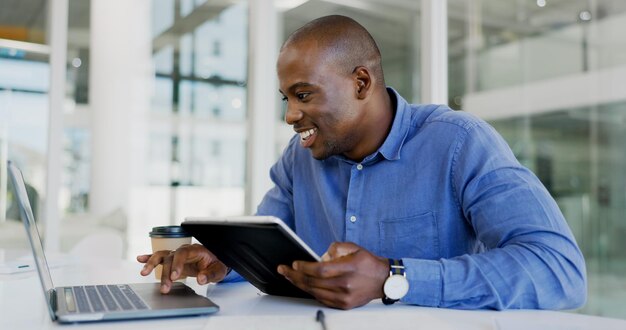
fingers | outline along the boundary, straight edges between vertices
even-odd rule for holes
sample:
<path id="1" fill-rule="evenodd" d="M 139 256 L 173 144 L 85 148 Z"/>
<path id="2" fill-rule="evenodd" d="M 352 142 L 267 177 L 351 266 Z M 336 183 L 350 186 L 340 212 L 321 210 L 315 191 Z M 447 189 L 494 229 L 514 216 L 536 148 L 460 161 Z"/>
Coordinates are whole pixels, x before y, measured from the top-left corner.
<path id="1" fill-rule="evenodd" d="M 304 272 L 285 266 L 280 266 L 279 272 L 287 278 L 288 280 L 301 289 L 312 294 L 316 290 L 339 292 L 344 292 L 349 288 L 349 284 L 344 280 L 343 273 L 339 273 L 337 276 L 331 277 L 318 277 L 304 273 Z"/>
<path id="2" fill-rule="evenodd" d="M 330 278 L 340 276 L 346 273 L 353 272 L 355 267 L 352 263 L 344 262 L 341 260 L 336 259 L 328 262 L 317 262 L 295 261 L 293 262 L 292 267 L 294 270 L 302 272 L 303 274 L 319 278 Z"/>
<path id="3" fill-rule="evenodd" d="M 348 309 L 365 304 L 372 299 L 364 299 L 358 295 L 356 295 L 352 292 L 359 289 L 353 287 L 353 283 L 351 283 L 350 275 L 344 275 L 331 278 L 321 279 L 306 275 L 287 266 L 282 266 L 281 271 L 289 281 L 302 290 L 310 294 L 323 304 L 330 307 L 342 309 Z"/>
<path id="4" fill-rule="evenodd" d="M 169 293 L 172 283 L 171 277 L 172 277 L 171 270 L 172 272 L 172 261 L 174 257 L 174 251 L 165 257 L 162 264 L 161 283 L 161 287 L 160 289 L 161 293 L 165 294 Z"/>
<path id="5" fill-rule="evenodd" d="M 330 245 L 328 250 L 322 255 L 322 262 L 315 262 L 295 261 L 291 266 L 296 270 L 301 271 L 306 274 L 312 276 L 325 278 L 339 276 L 347 272 L 351 272 L 355 270 L 353 264 L 341 261 L 337 259 L 354 254 L 361 250 L 361 247 L 352 243 L 347 243 L 335 242 Z"/>
<path id="6" fill-rule="evenodd" d="M 356 306 L 351 303 L 348 296 L 346 294 L 337 292 L 335 291 L 318 288 L 314 288 L 310 293 L 320 302 L 327 306 L 335 308 L 344 309 L 348 309 Z"/>
<path id="7" fill-rule="evenodd" d="M 205 284 L 209 282 L 217 282 L 221 280 L 225 277 L 228 268 L 214 255 L 203 246 L 198 244 L 192 245 L 184 245 L 180 247 L 175 251 L 158 251 L 148 257 L 138 255 L 137 260 L 145 263 L 144 269 L 140 273 L 145 276 L 150 273 L 159 264 L 163 265 L 161 277 L 161 293 L 168 293 L 173 282 L 185 276 L 196 276 L 199 284 Z"/>
<path id="8" fill-rule="evenodd" d="M 180 248 L 175 251 L 172 257 L 172 264 L 170 265 L 171 273 L 168 270 L 169 277 L 171 281 L 175 281 L 180 277 L 183 272 L 184 266 L 188 259 L 189 253 L 189 249 L 184 248 Z"/>
<path id="9" fill-rule="evenodd" d="M 331 259 L 330 255 L 329 254 L 327 250 L 321 257 L 321 261 L 323 262 L 330 261 Z"/>
<path id="10" fill-rule="evenodd" d="M 202 285 L 211 282 L 218 282 L 222 280 L 226 275 L 228 268 L 221 262 L 218 261 L 211 264 L 207 267 L 198 272 L 197 279 L 198 284 Z"/>
<path id="11" fill-rule="evenodd" d="M 327 252 L 331 261 L 323 262 L 311 262 L 299 261 L 293 262 L 292 267 L 282 265 L 278 267 L 278 272 L 284 276 L 296 286 L 304 291 L 309 293 L 322 303 L 329 306 L 343 309 L 347 309 L 363 305 L 372 300 L 383 296 L 382 289 L 384 281 L 388 277 L 389 267 L 387 261 L 352 243 L 333 243 Z"/>
<path id="12" fill-rule="evenodd" d="M 174 258 L 173 268 L 179 275 L 182 268 L 184 274 L 190 276 L 196 276 L 199 284 L 205 284 L 211 282 L 220 282 L 225 276 L 228 268 L 213 254 L 201 245 L 191 245 L 178 255 L 178 251 Z"/>
<path id="13" fill-rule="evenodd" d="M 353 243 L 339 242 L 333 242 L 329 247 L 325 254 L 330 260 L 338 258 L 349 255 L 355 253 L 362 248 Z"/>
<path id="14" fill-rule="evenodd" d="M 137 260 L 146 264 L 144 266 L 140 273 L 142 276 L 146 276 L 150 274 L 155 267 L 163 262 L 164 257 L 168 255 L 171 251 L 164 250 L 153 253 L 152 255 L 137 256 Z M 149 256 L 146 260 L 145 256 Z"/>
<path id="15" fill-rule="evenodd" d="M 208 272 L 205 269 L 204 271 L 200 271 L 197 275 L 196 279 L 198 284 L 203 285 L 209 283 L 208 277 L 206 273 Z"/>
<path id="16" fill-rule="evenodd" d="M 148 254 L 146 255 L 140 255 L 136 257 L 137 261 L 141 263 L 145 263 L 149 258 L 152 255 Z"/>

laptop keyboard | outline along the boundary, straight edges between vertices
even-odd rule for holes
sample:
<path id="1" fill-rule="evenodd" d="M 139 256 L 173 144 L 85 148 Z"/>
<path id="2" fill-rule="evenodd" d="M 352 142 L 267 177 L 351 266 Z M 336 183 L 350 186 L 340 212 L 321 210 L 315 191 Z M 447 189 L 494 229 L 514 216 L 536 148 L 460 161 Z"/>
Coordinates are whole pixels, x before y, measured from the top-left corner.
<path id="1" fill-rule="evenodd" d="M 71 312 L 87 313 L 92 312 L 121 311 L 150 309 L 143 301 L 132 289 L 129 285 L 97 285 L 95 286 L 77 286 L 65 289 L 66 300 L 68 309 Z"/>

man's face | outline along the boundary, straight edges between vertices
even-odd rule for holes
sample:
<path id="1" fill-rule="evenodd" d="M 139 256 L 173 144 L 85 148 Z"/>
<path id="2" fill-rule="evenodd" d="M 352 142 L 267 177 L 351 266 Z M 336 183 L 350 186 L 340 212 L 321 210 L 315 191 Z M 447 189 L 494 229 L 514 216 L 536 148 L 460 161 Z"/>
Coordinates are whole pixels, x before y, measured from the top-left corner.
<path id="1" fill-rule="evenodd" d="M 343 154 L 350 159 L 350 153 L 360 141 L 363 133 L 359 132 L 359 124 L 362 120 L 363 112 L 358 110 L 360 105 L 356 93 L 356 81 L 348 72 L 349 68 L 339 68 L 317 49 L 317 44 L 314 40 L 285 47 L 280 53 L 277 66 L 280 90 L 287 105 L 286 122 L 294 127 L 295 131 L 300 134 L 300 146 L 310 149 L 313 157 L 319 160 L 325 159 L 333 155 Z"/>

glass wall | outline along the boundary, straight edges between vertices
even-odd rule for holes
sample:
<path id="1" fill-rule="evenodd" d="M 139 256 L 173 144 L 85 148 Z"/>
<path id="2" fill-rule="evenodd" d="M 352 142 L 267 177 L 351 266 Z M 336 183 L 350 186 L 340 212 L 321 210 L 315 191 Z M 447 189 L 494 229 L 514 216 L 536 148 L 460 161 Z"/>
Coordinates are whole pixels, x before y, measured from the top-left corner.
<path id="1" fill-rule="evenodd" d="M 92 158 L 94 152 L 98 152 L 93 146 L 93 124 L 90 113 L 99 106 L 89 99 L 90 84 L 97 80 L 89 70 L 91 64 L 90 47 L 94 37 L 90 21 L 90 1 L 70 0 L 68 51 L 68 106 L 66 110 L 63 206 L 66 220 L 88 222 L 111 229 L 122 235 L 127 243 L 127 255 L 132 256 L 149 250 L 146 228 L 159 225 L 179 223 L 187 216 L 231 215 L 244 213 L 245 184 L 247 99 L 247 1 L 232 1 L 220 4 L 204 1 L 151 0 L 148 13 L 132 13 L 132 15 L 149 15 L 150 28 L 145 40 L 150 42 L 152 51 L 151 76 L 148 94 L 137 94 L 147 98 L 148 113 L 134 114 L 130 143 L 139 146 L 131 157 L 131 171 L 136 174 L 131 178 L 129 203 L 127 213 L 114 211 L 98 217 L 89 212 L 95 202 L 92 197 Z M 140 79 L 129 72 L 127 80 Z"/>
<path id="2" fill-rule="evenodd" d="M 64 110 L 63 149 L 64 153 L 62 159 L 62 186 L 60 190 L 60 204 L 61 212 L 64 217 L 84 216 L 89 210 L 89 199 L 91 167 L 91 139 L 89 101 L 90 27 L 90 0 L 68 0 L 68 27 L 66 96 Z"/>
<path id="3" fill-rule="evenodd" d="M 181 222 L 185 216 L 195 216 L 243 214 L 244 196 L 246 130 L 247 30 L 247 2 L 237 2 L 233 5 L 218 6 L 199 1 L 155 1 L 152 8 L 153 57 L 155 74 L 146 160 L 145 182 L 155 191 L 161 191 L 169 201 L 161 211 L 171 218 L 162 221 Z"/>
<path id="4" fill-rule="evenodd" d="M 46 43 L 47 1 L 26 1 L 13 4 L 31 12 L 28 17 L 19 16 L 4 7 L 0 11 L 0 249 L 26 248 L 27 244 L 12 186 L 7 176 L 7 160 L 13 161 L 24 173 L 28 193 L 36 219 L 43 213 L 43 203 L 45 199 L 47 172 L 47 152 L 48 117 L 49 111 L 48 100 L 50 68 L 48 63 L 49 49 Z"/>
<path id="5" fill-rule="evenodd" d="M 623 170 L 625 165 L 626 119 L 626 39 L 621 31 L 626 30 L 626 1 L 573 1 L 529 0 L 508 1 L 488 0 L 477 1 L 449 0 L 449 85 L 450 105 L 471 112 L 489 121 L 505 138 L 520 161 L 535 172 L 556 200 L 567 219 L 586 258 L 589 282 L 589 300 L 582 313 L 626 318 L 626 311 L 622 306 L 626 298 L 626 246 L 622 238 L 626 233 L 626 175 Z"/>

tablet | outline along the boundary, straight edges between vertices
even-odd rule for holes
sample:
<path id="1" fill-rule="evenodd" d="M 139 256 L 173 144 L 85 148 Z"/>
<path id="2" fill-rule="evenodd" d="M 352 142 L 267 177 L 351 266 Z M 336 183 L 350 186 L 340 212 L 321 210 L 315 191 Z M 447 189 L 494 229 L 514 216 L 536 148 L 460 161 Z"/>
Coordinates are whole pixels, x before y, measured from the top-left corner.
<path id="1" fill-rule="evenodd" d="M 294 260 L 313 261 L 320 261 L 320 257 L 309 247 L 286 225 L 279 218 L 268 216 L 242 216 L 238 217 L 218 217 L 186 218 L 181 226 L 213 253 L 224 263 L 236 271 L 253 285 L 263 292 L 272 295 L 313 298 L 309 294 L 299 289 L 277 272 L 278 264 L 291 265 Z"/>

